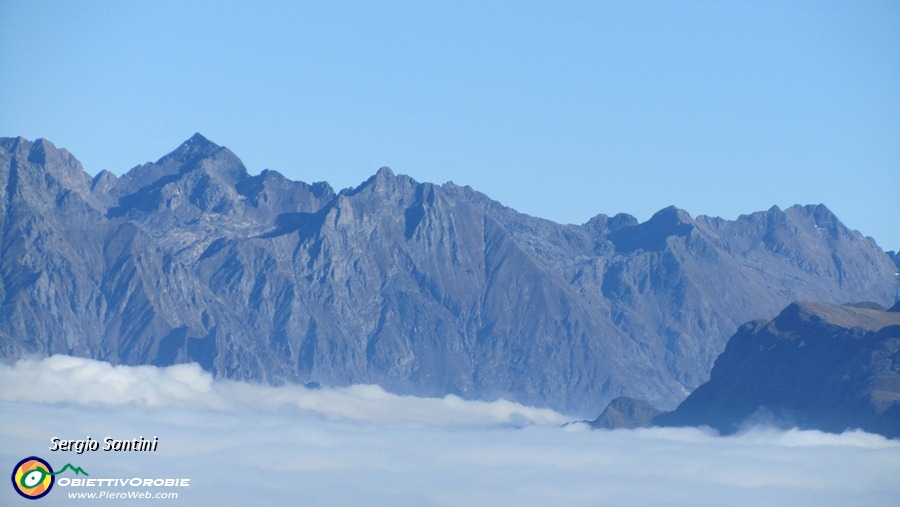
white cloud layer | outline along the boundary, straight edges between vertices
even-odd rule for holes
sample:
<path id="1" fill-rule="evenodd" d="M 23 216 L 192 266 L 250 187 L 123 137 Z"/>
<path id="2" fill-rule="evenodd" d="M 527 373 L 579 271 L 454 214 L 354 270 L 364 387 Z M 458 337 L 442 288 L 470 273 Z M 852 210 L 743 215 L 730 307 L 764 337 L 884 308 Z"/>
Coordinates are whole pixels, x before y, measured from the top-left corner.
<path id="1" fill-rule="evenodd" d="M 118 367 L 82 359 L 56 357 L 0 366 L 0 462 L 8 471 L 22 458 L 37 454 L 58 468 L 67 463 L 83 467 L 94 478 L 191 478 L 189 489 L 159 488 L 180 493 L 179 500 L 152 502 L 156 505 L 383 505 L 392 506 L 566 505 L 703 505 L 758 506 L 896 505 L 900 495 L 900 442 L 861 432 L 834 435 L 811 431 L 783 431 L 759 428 L 727 438 L 700 429 L 660 429 L 593 431 L 580 424 L 558 427 L 560 415 L 503 402 L 488 403 L 395 396 L 370 386 L 310 391 L 299 387 L 264 387 L 213 379 L 194 367 Z M 53 436 L 65 439 L 159 437 L 157 452 L 135 453 L 48 451 Z M 40 505 L 72 505 L 66 494 L 75 489 L 56 486 Z M 0 488 L 0 505 L 25 505 L 8 484 Z M 127 491 L 134 488 L 95 488 L 82 491 Z"/>
<path id="2" fill-rule="evenodd" d="M 342 388 L 309 389 L 295 385 L 274 386 L 258 385 L 226 380 L 216 380 L 195 363 L 167 367 L 141 366 L 113 366 L 105 362 L 60 355 L 39 360 L 23 359 L 10 366 L 0 364 L 0 400 L 45 403 L 64 402 L 85 405 L 168 407 L 199 407 L 217 410 L 285 410 L 308 411 L 330 420 L 346 419 L 375 422 L 417 422 L 432 425 L 503 424 L 560 424 L 567 419 L 552 410 L 529 407 L 503 400 L 492 402 L 467 401 L 452 395 L 441 398 L 424 398 L 392 394 L 375 385 L 358 385 Z"/>

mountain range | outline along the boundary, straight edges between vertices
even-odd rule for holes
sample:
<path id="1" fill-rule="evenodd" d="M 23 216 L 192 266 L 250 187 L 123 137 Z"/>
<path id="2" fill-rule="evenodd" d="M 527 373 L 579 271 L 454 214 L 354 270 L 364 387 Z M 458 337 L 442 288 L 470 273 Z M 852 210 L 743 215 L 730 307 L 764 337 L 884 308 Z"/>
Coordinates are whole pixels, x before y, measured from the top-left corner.
<path id="1" fill-rule="evenodd" d="M 219 377 L 266 382 L 335 385 L 374 383 L 398 393 L 483 399 L 507 398 L 579 415 L 594 415 L 613 398 L 631 395 L 668 410 L 705 381 L 728 339 L 744 322 L 771 317 L 792 301 L 894 303 L 898 296 L 897 265 L 873 240 L 845 227 L 824 205 L 777 207 L 728 220 L 690 214 L 670 206 L 641 223 L 629 214 L 598 215 L 582 225 L 565 225 L 521 214 L 466 186 L 422 183 L 384 167 L 359 186 L 337 192 L 328 183 L 297 183 L 270 169 L 251 175 L 235 154 L 197 134 L 170 153 L 118 176 L 104 170 L 91 177 L 72 154 L 43 139 L 0 138 L 0 354 L 4 359 L 60 353 L 131 365 L 195 362 Z"/>

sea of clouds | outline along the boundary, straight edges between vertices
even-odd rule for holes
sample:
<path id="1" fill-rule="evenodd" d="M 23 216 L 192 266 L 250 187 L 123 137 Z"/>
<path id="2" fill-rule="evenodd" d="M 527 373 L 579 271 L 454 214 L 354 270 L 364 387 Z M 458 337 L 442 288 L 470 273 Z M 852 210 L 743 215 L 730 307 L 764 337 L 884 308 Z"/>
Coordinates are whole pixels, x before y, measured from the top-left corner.
<path id="1" fill-rule="evenodd" d="M 709 505 L 874 506 L 900 505 L 900 442 L 861 432 L 837 434 L 756 427 L 734 436 L 721 437 L 706 429 L 684 428 L 597 431 L 550 410 L 528 407 L 505 401 L 487 402 L 466 401 L 457 397 L 427 398 L 394 395 L 374 386 L 312 389 L 291 385 L 275 387 L 215 379 L 195 365 L 124 367 L 87 359 L 57 356 L 0 366 L 0 461 L 10 472 L 19 459 L 36 454 L 58 469 L 67 463 L 82 467 L 93 478 L 191 478 L 189 488 L 156 488 L 152 491 L 178 491 L 178 500 L 152 500 L 153 505 L 354 505 L 421 506 L 536 505 L 570 506 L 589 505 Z M 158 437 L 156 452 L 50 452 L 50 438 L 77 439 L 99 440 Z M 69 505 L 90 500 L 71 500 L 66 496 L 76 488 L 56 485 L 40 505 Z M 28 505 L 9 485 L 0 488 L 0 505 Z M 120 492 L 145 488 L 90 488 Z"/>

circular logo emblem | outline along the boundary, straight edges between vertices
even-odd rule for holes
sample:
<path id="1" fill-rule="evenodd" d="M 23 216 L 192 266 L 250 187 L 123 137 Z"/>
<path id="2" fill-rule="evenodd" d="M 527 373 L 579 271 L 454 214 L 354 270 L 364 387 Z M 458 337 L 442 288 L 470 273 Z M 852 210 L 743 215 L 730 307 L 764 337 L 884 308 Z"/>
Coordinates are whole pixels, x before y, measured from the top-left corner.
<path id="1" fill-rule="evenodd" d="M 50 492 L 55 482 L 55 476 L 49 475 L 53 472 L 52 468 L 48 462 L 38 457 L 33 456 L 24 459 L 19 462 L 14 469 L 12 475 L 12 481 L 14 489 L 22 496 L 29 499 L 36 499 L 41 498 Z"/>

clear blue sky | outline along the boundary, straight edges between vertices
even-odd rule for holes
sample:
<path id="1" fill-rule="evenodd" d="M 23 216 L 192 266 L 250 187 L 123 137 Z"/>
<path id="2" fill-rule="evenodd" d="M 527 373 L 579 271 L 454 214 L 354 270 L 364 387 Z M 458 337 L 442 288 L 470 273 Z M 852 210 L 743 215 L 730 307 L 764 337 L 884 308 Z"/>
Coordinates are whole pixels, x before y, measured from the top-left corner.
<path id="1" fill-rule="evenodd" d="M 525 2 L 369 2 L 34 1 L 0 0 L 0 136 L 44 137 L 76 154 L 90 174 L 105 168 L 119 174 L 140 163 L 161 157 L 197 131 L 240 155 L 252 174 L 268 167 L 305 182 L 327 180 L 338 189 L 357 185 L 385 164 L 420 181 L 465 183 L 520 211 L 561 222 L 580 223 L 599 213 L 630 212 L 642 220 L 671 203 L 692 213 L 730 217 L 775 206 L 824 202 L 849 226 L 875 238 L 884 249 L 900 249 L 900 1 L 724 2 Z"/>

